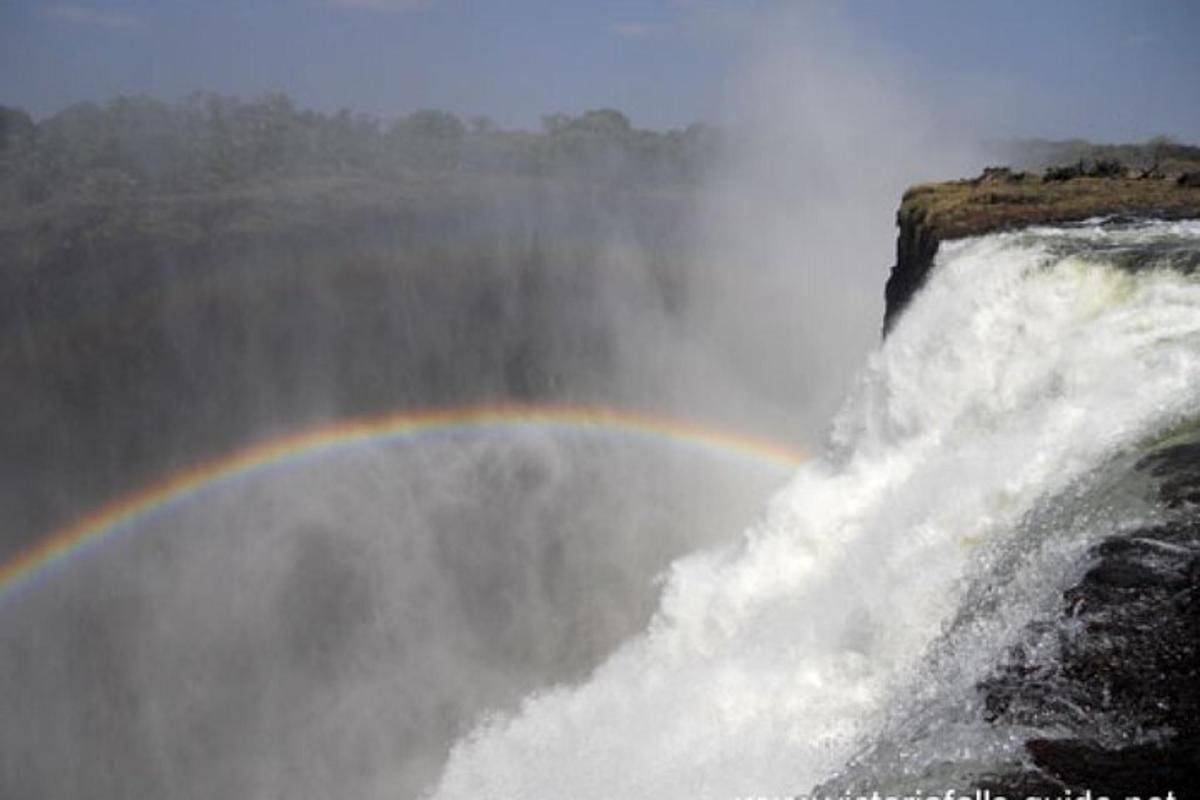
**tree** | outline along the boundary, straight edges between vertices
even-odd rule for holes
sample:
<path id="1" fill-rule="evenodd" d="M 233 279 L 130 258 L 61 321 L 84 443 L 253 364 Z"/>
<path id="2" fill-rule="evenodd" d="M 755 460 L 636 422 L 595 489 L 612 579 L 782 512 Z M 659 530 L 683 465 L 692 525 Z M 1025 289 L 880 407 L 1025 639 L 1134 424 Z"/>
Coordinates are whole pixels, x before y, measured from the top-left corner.
<path id="1" fill-rule="evenodd" d="M 402 123 L 404 131 L 410 135 L 427 140 L 456 141 L 461 140 L 465 134 L 466 130 L 460 119 L 452 113 L 431 109 L 423 109 L 412 113 Z"/>
<path id="2" fill-rule="evenodd" d="M 36 128 L 32 118 L 23 110 L 0 105 L 0 152 L 20 149 L 31 144 Z"/>
<path id="3" fill-rule="evenodd" d="M 466 128 L 458 117 L 448 112 L 431 109 L 421 109 L 395 122 L 388 131 L 388 137 L 402 159 L 408 166 L 422 168 L 453 168 L 459 166 Z"/>
<path id="4" fill-rule="evenodd" d="M 1170 156 L 1170 151 L 1179 145 L 1172 137 L 1160 134 L 1150 139 L 1146 147 L 1150 152 L 1151 166 L 1147 172 L 1151 175 L 1160 175 L 1162 165 Z"/>
<path id="5" fill-rule="evenodd" d="M 586 111 L 581 117 L 571 123 L 569 127 L 608 137 L 619 138 L 629 134 L 632 130 L 631 122 L 622 112 L 609 108 Z"/>

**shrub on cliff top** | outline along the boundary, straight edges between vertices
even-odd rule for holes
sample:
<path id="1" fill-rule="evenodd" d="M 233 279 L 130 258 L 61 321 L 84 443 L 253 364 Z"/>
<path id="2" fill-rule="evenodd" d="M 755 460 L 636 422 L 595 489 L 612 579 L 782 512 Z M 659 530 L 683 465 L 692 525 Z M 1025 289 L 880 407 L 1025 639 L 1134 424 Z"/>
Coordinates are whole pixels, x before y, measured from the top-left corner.
<path id="1" fill-rule="evenodd" d="M 1044 176 L 1045 181 L 1067 181 L 1081 177 L 1106 178 L 1114 178 L 1123 177 L 1127 172 L 1125 165 L 1117 158 L 1098 158 L 1088 164 L 1082 157 L 1077 163 L 1067 165 L 1053 166 L 1046 169 Z"/>
<path id="2" fill-rule="evenodd" d="M 1082 160 L 1076 164 L 1060 166 L 1052 166 L 1046 169 L 1044 176 L 1044 180 L 1049 182 L 1068 181 L 1080 177 L 1084 174 L 1083 164 Z"/>
<path id="3" fill-rule="evenodd" d="M 1121 177 L 1126 173 L 1126 169 L 1124 165 L 1120 160 L 1114 158 L 1112 159 L 1097 159 L 1087 174 L 1092 177 Z"/>

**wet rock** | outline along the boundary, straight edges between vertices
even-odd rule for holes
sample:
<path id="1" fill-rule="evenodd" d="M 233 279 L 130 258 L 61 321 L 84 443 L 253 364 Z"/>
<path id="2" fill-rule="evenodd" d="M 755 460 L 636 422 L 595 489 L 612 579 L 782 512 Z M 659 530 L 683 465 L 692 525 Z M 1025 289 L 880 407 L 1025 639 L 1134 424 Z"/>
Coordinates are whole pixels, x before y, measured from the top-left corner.
<path id="1" fill-rule="evenodd" d="M 1072 794 L 1078 795 L 1088 791 L 1094 796 L 1101 794 L 1111 797 L 1166 797 L 1169 791 L 1181 800 L 1200 797 L 1200 737 L 1188 736 L 1164 744 L 1152 743 L 1113 749 L 1104 749 L 1079 740 L 1058 740 L 1038 739 L 1028 742 L 1027 748 L 1037 766 L 1051 774 L 1059 776 Z"/>
<path id="2" fill-rule="evenodd" d="M 1178 798 L 1200 798 L 1200 505 L 1200 440 L 1156 451 L 1138 462 L 1135 469 L 1156 479 L 1158 501 L 1177 512 L 1166 522 L 1107 539 L 1091 550 L 1092 564 L 1080 582 L 1064 593 L 1059 618 L 1031 628 L 1027 638 L 1053 637 L 1055 657 L 1030 657 L 1047 649 L 1016 647 L 1006 663 L 981 685 L 986 719 L 994 724 L 1030 726 L 1043 731 L 1066 731 L 1062 738 L 1034 738 L 1024 746 L 1032 764 L 1005 775 L 989 776 L 980 782 L 1009 797 L 1023 797 L 1026 786 L 1064 786 L 1077 795 L 1087 790 L 1112 797 L 1164 797 L 1169 789 Z"/>
<path id="3" fill-rule="evenodd" d="M 1200 506 L 1200 442 L 1190 442 L 1161 449 L 1142 459 L 1138 466 L 1158 479 L 1158 499 L 1170 508 L 1179 508 L 1187 505 Z"/>
<path id="4" fill-rule="evenodd" d="M 911 297 L 923 286 L 932 266 L 940 244 L 940 238 L 932 227 L 925 225 L 923 213 L 909 211 L 902 207 L 897 218 L 897 224 L 900 230 L 897 242 L 897 263 L 892 268 L 885 286 L 885 312 L 883 329 L 884 335 L 888 333 Z"/>

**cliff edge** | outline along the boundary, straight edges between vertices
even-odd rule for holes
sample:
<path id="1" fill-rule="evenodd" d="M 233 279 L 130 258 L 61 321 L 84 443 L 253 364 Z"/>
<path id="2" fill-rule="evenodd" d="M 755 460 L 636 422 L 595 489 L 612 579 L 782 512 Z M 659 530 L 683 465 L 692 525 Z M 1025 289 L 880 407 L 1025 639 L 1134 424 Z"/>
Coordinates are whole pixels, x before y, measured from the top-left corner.
<path id="1" fill-rule="evenodd" d="M 1200 417 L 1136 454 L 1114 497 L 1145 491 L 1158 512 L 1146 525 L 1109 536 L 1088 552 L 1086 572 L 1063 593 L 1060 607 L 1047 618 L 1033 622 L 1006 659 L 978 684 L 986 722 L 1028 732 L 1019 764 L 977 776 L 976 786 L 1009 798 L 1151 797 L 1200 798 Z M 1200 172 L 1188 172 L 1172 177 L 1087 174 L 1082 167 L 1050 169 L 1042 178 L 991 167 L 976 179 L 916 186 L 905 193 L 898 215 L 897 261 L 886 285 L 885 336 L 929 274 L 942 241 L 1041 224 L 1054 224 L 1100 217 L 1176 219 L 1200 218 Z M 1118 741 L 1102 733 L 1101 719 L 1143 732 L 1136 740 Z"/>
<path id="2" fill-rule="evenodd" d="M 897 260 L 885 286 L 885 336 L 913 295 L 922 287 L 942 241 L 1035 225 L 1078 221 L 1096 217 L 1143 217 L 1163 219 L 1200 218 L 1200 172 L 1186 172 L 1173 177 L 1155 176 L 1130 177 L 1124 170 L 1100 162 L 1087 171 L 1082 165 L 1049 169 L 1044 176 L 1013 172 L 1005 168 L 988 168 L 976 179 L 917 185 L 905 192 L 898 214 Z"/>

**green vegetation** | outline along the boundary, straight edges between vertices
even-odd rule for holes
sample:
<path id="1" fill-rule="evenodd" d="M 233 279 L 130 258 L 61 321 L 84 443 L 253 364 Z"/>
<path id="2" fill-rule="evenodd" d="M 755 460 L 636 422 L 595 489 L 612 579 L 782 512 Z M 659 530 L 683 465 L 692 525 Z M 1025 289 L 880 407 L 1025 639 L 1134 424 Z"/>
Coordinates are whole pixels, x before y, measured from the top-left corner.
<path id="1" fill-rule="evenodd" d="M 74 105 L 37 124 L 21 110 L 0 107 L 0 208 L 26 207 L 64 196 L 116 199 L 234 189 L 272 181 L 356 176 L 400 182 L 439 173 L 523 176 L 581 176 L 644 186 L 695 182 L 710 161 L 717 137 L 702 124 L 663 133 L 636 129 L 621 112 L 609 109 L 590 111 L 576 118 L 560 114 L 545 118 L 542 132 L 502 131 L 485 118 L 474 119 L 469 127 L 451 113 L 425 109 L 389 122 L 344 110 L 332 115 L 297 108 L 285 94 L 273 94 L 251 101 L 213 95 L 196 95 L 173 105 L 146 97 L 120 97 L 103 106 L 87 102 Z"/>
<path id="2" fill-rule="evenodd" d="M 1080 220 L 1098 216 L 1120 215 L 1171 218 L 1200 218 L 1200 190 L 1186 183 L 1182 175 L 1171 177 L 1130 177 L 1129 171 L 1112 162 L 1100 161 L 1092 165 L 1080 164 L 1048 168 L 1044 177 L 992 167 L 976 179 L 915 186 L 905 193 L 899 214 L 900 225 L 918 225 L 937 240 L 955 238 L 1026 225 Z"/>
<path id="3" fill-rule="evenodd" d="M 1097 144 L 1081 139 L 1058 141 L 1035 139 L 1004 143 L 998 147 L 1005 161 L 1017 169 L 1040 171 L 1058 167 L 1105 163 L 1121 165 L 1135 174 L 1170 176 L 1200 168 L 1200 147 L 1181 143 L 1168 136 L 1161 135 L 1139 144 Z"/>

